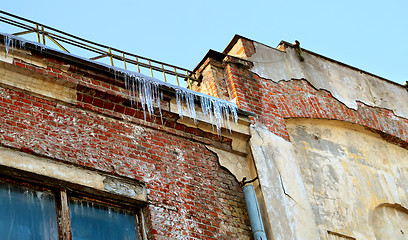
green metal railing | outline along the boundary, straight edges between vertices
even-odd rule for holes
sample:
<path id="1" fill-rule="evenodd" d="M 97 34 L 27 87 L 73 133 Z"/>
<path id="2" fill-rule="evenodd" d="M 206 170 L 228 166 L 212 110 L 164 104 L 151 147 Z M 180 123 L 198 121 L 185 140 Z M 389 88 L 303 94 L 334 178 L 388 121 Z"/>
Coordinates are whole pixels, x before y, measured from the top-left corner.
<path id="1" fill-rule="evenodd" d="M 179 85 L 180 87 L 180 80 L 183 80 L 187 82 L 187 88 L 191 89 L 191 85 L 193 81 L 199 81 L 190 70 L 144 57 L 107 46 L 90 41 L 56 29 L 6 12 L 0 10 L 0 21 L 18 28 L 20 31 L 12 34 L 12 35 L 19 36 L 29 34 L 35 34 L 38 42 L 45 45 L 49 39 L 52 42 L 62 50 L 70 54 L 68 47 L 63 47 L 68 45 L 72 48 L 80 48 L 92 53 L 93 57 L 89 57 L 90 60 L 95 60 L 108 59 L 111 66 L 114 66 L 114 60 L 123 65 L 124 69 L 128 69 L 128 64 L 133 65 L 139 73 L 144 69 L 149 72 L 151 76 L 166 82 L 172 77 L 172 83 Z"/>

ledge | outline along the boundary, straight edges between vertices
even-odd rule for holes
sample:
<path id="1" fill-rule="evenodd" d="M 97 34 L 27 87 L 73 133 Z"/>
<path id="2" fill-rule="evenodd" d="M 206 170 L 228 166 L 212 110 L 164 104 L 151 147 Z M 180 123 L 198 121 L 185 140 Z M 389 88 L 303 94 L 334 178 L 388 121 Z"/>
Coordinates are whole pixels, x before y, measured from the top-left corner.
<path id="1" fill-rule="evenodd" d="M 147 194 L 145 186 L 137 181 L 109 175 L 95 170 L 92 171 L 79 166 L 63 163 L 40 157 L 35 156 L 25 153 L 14 151 L 4 147 L 0 147 L 0 170 L 1 174 L 18 178 L 26 178 L 38 181 L 42 184 L 48 185 L 51 187 L 68 187 L 74 190 L 91 194 L 100 197 L 102 196 L 115 201 L 119 200 L 133 204 L 141 205 L 147 203 Z"/>

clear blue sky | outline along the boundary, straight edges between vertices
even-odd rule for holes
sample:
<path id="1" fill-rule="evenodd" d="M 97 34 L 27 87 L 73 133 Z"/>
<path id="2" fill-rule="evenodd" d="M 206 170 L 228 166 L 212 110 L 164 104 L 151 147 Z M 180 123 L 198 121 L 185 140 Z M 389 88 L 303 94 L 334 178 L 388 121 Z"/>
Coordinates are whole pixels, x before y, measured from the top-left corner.
<path id="1" fill-rule="evenodd" d="M 276 47 L 280 40 L 291 42 L 298 39 L 304 48 L 399 83 L 408 81 L 408 0 L 368 1 L 349 0 L 335 1 L 321 0 L 261 1 L 221 0 L 191 1 L 138 1 L 132 0 L 100 1 L 72 0 L 68 1 L 20 0 L 3 3 L 0 9 L 96 42 L 192 70 L 210 49 L 222 51 L 236 33 L 270 46 Z"/>

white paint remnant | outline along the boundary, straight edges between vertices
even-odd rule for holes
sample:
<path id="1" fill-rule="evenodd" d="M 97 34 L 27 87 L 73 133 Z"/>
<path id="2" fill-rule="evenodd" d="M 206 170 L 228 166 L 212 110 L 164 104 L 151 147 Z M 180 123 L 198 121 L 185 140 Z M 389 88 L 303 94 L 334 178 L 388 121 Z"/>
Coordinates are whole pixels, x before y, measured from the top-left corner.
<path id="1" fill-rule="evenodd" d="M 185 160 L 183 154 L 183 152 L 180 148 L 176 147 L 175 150 L 177 153 L 177 160 L 180 162 L 184 162 Z"/>

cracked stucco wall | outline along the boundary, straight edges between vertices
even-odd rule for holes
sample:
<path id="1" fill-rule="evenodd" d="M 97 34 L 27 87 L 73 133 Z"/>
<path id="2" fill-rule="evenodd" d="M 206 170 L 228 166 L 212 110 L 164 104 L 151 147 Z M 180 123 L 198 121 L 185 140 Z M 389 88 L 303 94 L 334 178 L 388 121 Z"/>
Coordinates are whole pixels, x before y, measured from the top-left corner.
<path id="1" fill-rule="evenodd" d="M 280 51 L 254 41 L 255 53 L 247 59 L 251 61 L 255 64 L 251 70 L 261 77 L 275 81 L 293 79 L 307 79 L 317 89 L 324 89 L 328 91 L 337 99 L 350 108 L 357 109 L 357 100 L 370 106 L 384 108 L 392 110 L 397 115 L 408 119 L 408 97 L 407 90 L 400 85 L 391 83 L 382 79 L 323 58 L 305 51 L 303 53 L 305 60 L 301 62 L 294 48 L 288 47 L 285 52 Z"/>
<path id="2" fill-rule="evenodd" d="M 292 119 L 286 121 L 291 140 L 291 148 L 296 157 L 300 172 L 314 216 L 313 220 L 317 226 L 322 240 L 327 238 L 327 231 L 335 232 L 361 240 L 375 239 L 375 229 L 380 225 L 392 225 L 405 219 L 396 214 L 385 214 L 385 217 L 373 219 L 374 209 L 383 204 L 398 204 L 404 208 L 408 207 L 408 197 L 406 189 L 408 189 L 408 150 L 384 141 L 377 135 L 359 126 L 338 121 L 318 120 Z M 388 231 L 388 239 L 401 239 L 401 231 L 408 233 L 408 223 L 406 222 L 397 229 Z"/>
<path id="3" fill-rule="evenodd" d="M 251 125 L 251 138 L 249 143 L 258 173 L 261 190 L 263 194 L 258 195 L 259 202 L 264 203 L 260 205 L 265 228 L 268 239 L 302 239 L 306 240 L 311 239 L 318 239 L 318 232 L 313 220 L 313 212 L 301 177 L 299 168 L 294 149 L 292 144 L 270 132 L 266 127 L 260 124 Z"/>
<path id="4" fill-rule="evenodd" d="M 397 144 L 397 140 L 406 141 L 405 133 L 408 104 L 408 93 L 404 87 L 381 78 L 344 65 L 307 51 L 303 52 L 305 60 L 300 62 L 297 52 L 289 45 L 285 52 L 252 41 L 245 48 L 239 40 L 229 54 L 246 58 L 254 64 L 250 71 L 258 75 L 254 77 L 239 66 L 232 66 L 230 72 L 238 93 L 242 95 L 240 101 L 245 102 L 242 106 L 246 107 L 257 115 L 257 123 L 251 126 L 251 138 L 249 143 L 259 178 L 259 185 L 255 183 L 268 239 L 375 239 L 373 214 L 375 208 L 382 204 L 396 203 L 406 208 L 406 172 L 407 150 L 384 140 L 380 136 L 368 131 L 359 124 L 398 138 L 389 140 Z M 396 224 L 398 218 L 403 219 L 405 215 L 386 213 L 375 219 L 376 226 Z M 405 224 L 401 224 L 384 239 L 400 239 Z M 331 120 L 317 120 L 317 118 L 349 121 L 355 124 Z M 247 49 L 249 54 L 238 55 Z M 296 78 L 300 81 L 288 81 Z M 296 121 L 292 118 L 303 118 Z"/>
<path id="5" fill-rule="evenodd" d="M 408 150 L 387 142 L 375 134 L 366 130 L 360 126 L 339 121 L 304 119 L 290 119 L 286 120 L 290 138 L 289 142 L 273 134 L 264 125 L 256 124 L 251 126 L 251 132 L 252 136 L 249 142 L 252 153 L 259 177 L 259 185 L 261 192 L 258 196 L 265 227 L 269 239 L 356 239 L 363 240 L 376 239 L 378 226 L 395 226 L 392 229 L 388 228 L 387 232 L 382 239 L 402 239 L 408 231 L 408 222 L 403 222 L 406 217 L 406 211 L 389 210 L 379 211 L 377 207 L 387 204 L 396 204 L 402 208 L 408 208 Z"/>

